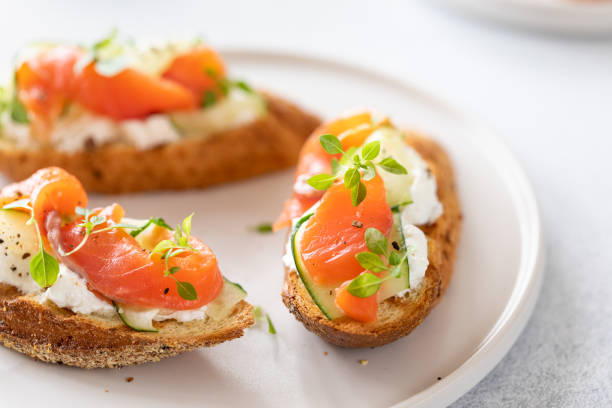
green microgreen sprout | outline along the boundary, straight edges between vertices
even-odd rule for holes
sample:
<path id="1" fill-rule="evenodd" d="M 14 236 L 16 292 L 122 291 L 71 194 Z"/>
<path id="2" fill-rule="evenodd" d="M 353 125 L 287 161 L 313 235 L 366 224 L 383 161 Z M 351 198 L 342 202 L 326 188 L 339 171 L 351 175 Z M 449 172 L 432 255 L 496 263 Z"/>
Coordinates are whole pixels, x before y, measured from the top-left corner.
<path id="1" fill-rule="evenodd" d="M 337 179 L 342 178 L 346 189 L 350 190 L 352 205 L 357 206 L 364 200 L 367 194 L 366 187 L 362 180 L 370 180 L 376 176 L 376 166 L 393 174 L 407 174 L 406 170 L 401 164 L 391 157 L 387 157 L 377 160 L 380 154 L 381 149 L 379 141 L 373 141 L 365 144 L 359 149 L 352 147 L 344 151 L 341 142 L 335 135 L 325 134 L 319 137 L 320 144 L 327 153 L 332 155 L 341 154 L 341 159 L 332 158 L 331 164 L 332 174 L 320 174 L 314 175 L 307 180 L 308 184 L 318 190 L 327 190 Z"/>
<path id="2" fill-rule="evenodd" d="M 369 251 L 361 252 L 355 255 L 357 260 L 366 271 L 352 280 L 347 287 L 347 291 L 354 296 L 362 298 L 370 297 L 376 293 L 384 281 L 400 277 L 404 267 L 409 274 L 409 267 L 407 257 L 408 250 L 398 250 L 390 248 L 387 238 L 377 228 L 367 228 L 365 234 L 365 242 Z M 380 279 L 375 273 L 387 272 L 386 271 L 390 272 L 384 277 Z"/>
<path id="3" fill-rule="evenodd" d="M 253 310 L 253 315 L 256 322 L 263 320 L 265 318 L 268 328 L 268 332 L 271 334 L 276 334 L 277 332 L 274 325 L 271 320 L 269 314 L 263 312 L 262 308 L 259 306 L 255 306 Z"/>
<path id="4" fill-rule="evenodd" d="M 214 81 L 221 94 L 227 96 L 232 88 L 236 88 L 248 93 L 254 93 L 252 87 L 242 80 L 232 80 L 222 76 L 215 70 L 210 67 L 204 67 L 204 73 Z M 202 96 L 201 103 L 201 107 L 205 108 L 214 105 L 217 101 L 217 96 L 212 90 L 205 90 Z"/>
<path id="5" fill-rule="evenodd" d="M 162 240 L 155 246 L 151 253 L 153 254 L 158 253 L 162 254 L 161 256 L 165 263 L 164 276 L 171 277 L 175 281 L 178 293 L 184 300 L 197 300 L 197 293 L 194 287 L 191 283 L 185 281 L 181 281 L 174 276 L 180 269 L 179 267 L 169 267 L 169 260 L 173 257 L 181 253 L 188 252 L 197 252 L 197 250 L 191 246 L 189 242 L 191 231 L 192 218 L 194 213 L 185 218 L 179 226 L 175 229 L 174 240 Z"/>
<path id="6" fill-rule="evenodd" d="M 263 222 L 261 223 L 256 225 L 250 228 L 255 232 L 261 234 L 269 234 L 274 232 L 273 228 L 272 223 L 267 222 Z"/>

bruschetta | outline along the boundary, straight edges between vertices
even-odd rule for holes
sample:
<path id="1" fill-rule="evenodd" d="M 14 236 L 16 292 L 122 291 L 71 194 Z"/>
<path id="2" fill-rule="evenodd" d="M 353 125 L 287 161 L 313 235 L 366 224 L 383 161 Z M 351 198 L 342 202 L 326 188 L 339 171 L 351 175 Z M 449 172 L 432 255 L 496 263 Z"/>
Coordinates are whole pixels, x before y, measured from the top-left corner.
<path id="1" fill-rule="evenodd" d="M 414 133 L 401 131 L 385 118 L 378 118 L 370 112 L 361 112 L 323 124 L 307 140 L 300 155 L 292 195 L 275 225 L 275 230 L 290 227 L 284 258 L 285 276 L 282 297 L 284 304 L 306 328 L 331 343 L 347 347 L 374 347 L 386 344 L 408 334 L 421 323 L 444 294 L 452 274 L 456 246 L 459 238 L 461 214 L 454 183 L 452 166 L 444 150 L 434 141 Z"/>
<path id="2" fill-rule="evenodd" d="M 125 218 L 123 207 L 116 203 L 103 208 L 87 209 L 87 195 L 77 178 L 60 168 L 52 167 L 39 170 L 26 180 L 6 186 L 0 192 L 0 339 L 5 346 L 40 360 L 86 368 L 116 367 L 155 361 L 187 351 L 240 337 L 244 329 L 253 324 L 252 306 L 244 300 L 246 293 L 241 286 L 224 278 L 220 271 L 214 254 L 202 241 L 191 234 L 191 215 L 173 230 L 161 217 L 142 220 Z"/>
<path id="3" fill-rule="evenodd" d="M 249 177 L 294 165 L 305 138 L 320 123 L 317 117 L 274 95 L 256 90 L 244 82 L 229 78 L 222 58 L 215 50 L 199 41 L 177 42 L 154 46 L 137 46 L 113 34 L 90 47 L 61 44 L 37 44 L 26 48 L 18 56 L 11 85 L 0 91 L 0 172 L 12 180 L 23 179 L 42 167 L 59 166 L 78 177 L 88 191 L 110 193 L 198 188 Z"/>

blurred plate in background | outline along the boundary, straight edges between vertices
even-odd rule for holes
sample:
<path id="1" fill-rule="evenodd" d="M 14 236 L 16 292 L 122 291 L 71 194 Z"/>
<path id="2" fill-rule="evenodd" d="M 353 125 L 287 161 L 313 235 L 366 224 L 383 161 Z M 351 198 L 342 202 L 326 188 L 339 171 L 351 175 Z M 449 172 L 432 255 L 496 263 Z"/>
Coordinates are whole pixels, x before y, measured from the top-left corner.
<path id="1" fill-rule="evenodd" d="M 445 3 L 474 14 L 503 22 L 526 27 L 538 30 L 572 34 L 612 34 L 612 1 L 608 0 L 438 0 L 438 2 Z"/>

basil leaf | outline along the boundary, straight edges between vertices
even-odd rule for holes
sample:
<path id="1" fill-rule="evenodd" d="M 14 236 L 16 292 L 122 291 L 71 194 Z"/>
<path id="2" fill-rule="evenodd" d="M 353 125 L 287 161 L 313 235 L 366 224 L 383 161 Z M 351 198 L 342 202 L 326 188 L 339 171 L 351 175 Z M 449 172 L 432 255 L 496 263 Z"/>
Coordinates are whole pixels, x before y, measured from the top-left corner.
<path id="1" fill-rule="evenodd" d="M 30 206 L 30 200 L 31 199 L 28 198 L 24 199 L 18 200 L 7 204 L 2 207 L 2 210 L 8 210 L 25 208 L 29 208 Z"/>
<path id="2" fill-rule="evenodd" d="M 344 178 L 344 184 L 347 189 L 351 189 L 352 188 L 360 182 L 361 175 L 358 169 L 353 167 L 348 169 L 345 173 Z"/>
<path id="3" fill-rule="evenodd" d="M 172 227 L 167 224 L 162 218 L 157 218 L 153 217 L 148 220 L 143 226 L 139 227 L 133 227 L 136 228 L 135 230 L 130 232 L 130 236 L 135 237 L 137 236 L 146 229 L 149 225 L 154 224 L 163 228 L 165 228 L 172 231 Z M 125 225 L 127 224 L 122 224 Z"/>
<path id="4" fill-rule="evenodd" d="M 380 255 L 386 255 L 388 248 L 388 242 L 386 238 L 378 229 L 369 227 L 366 231 L 364 235 L 365 235 L 365 242 L 368 249 L 375 254 Z"/>
<path id="5" fill-rule="evenodd" d="M 275 334 L 277 333 L 275 328 L 268 314 L 266 314 L 266 318 L 268 325 L 268 332 L 271 334 Z"/>
<path id="6" fill-rule="evenodd" d="M 336 154 L 343 153 L 342 146 L 340 140 L 335 136 L 330 134 L 326 134 L 319 137 L 320 143 L 325 151 L 330 154 Z"/>
<path id="7" fill-rule="evenodd" d="M 380 152 L 380 142 L 378 141 L 374 141 L 369 143 L 368 143 L 363 146 L 361 155 L 364 160 L 372 160 L 376 158 L 379 154 Z"/>
<path id="8" fill-rule="evenodd" d="M 358 184 L 354 186 L 351 190 L 351 198 L 353 206 L 357 206 L 358 205 L 365 199 L 367 191 L 365 185 L 361 182 L 358 183 Z"/>
<path id="9" fill-rule="evenodd" d="M 215 93 L 209 90 L 205 91 L 202 97 L 200 105 L 204 108 L 209 107 L 215 104 L 217 99 Z"/>
<path id="10" fill-rule="evenodd" d="M 41 249 L 31 260 L 29 266 L 31 276 L 37 284 L 43 288 L 51 287 L 56 282 L 59 272 L 59 265 L 56 259 L 49 254 L 41 247 Z"/>
<path id="11" fill-rule="evenodd" d="M 152 251 L 152 253 L 161 252 L 167 251 L 168 249 L 175 248 L 176 246 L 174 242 L 169 240 L 163 240 L 158 243 L 157 244 Z"/>
<path id="12" fill-rule="evenodd" d="M 307 182 L 309 185 L 318 190 L 324 190 L 330 187 L 333 183 L 335 179 L 335 176 L 327 174 L 319 174 L 308 178 Z"/>
<path id="13" fill-rule="evenodd" d="M 385 265 L 378 255 L 371 252 L 361 252 L 355 255 L 356 258 L 362 267 L 367 270 L 374 272 L 381 272 L 387 269 Z"/>
<path id="14" fill-rule="evenodd" d="M 390 157 L 387 157 L 382 160 L 378 165 L 379 166 L 384 170 L 393 174 L 407 174 L 407 170 L 399 163 L 394 159 Z"/>
<path id="15" fill-rule="evenodd" d="M 176 280 L 176 285 L 178 293 L 183 299 L 193 301 L 197 299 L 197 293 L 194 287 L 191 283 L 183 281 Z"/>
<path id="16" fill-rule="evenodd" d="M 393 265 L 395 266 L 400 264 L 402 260 L 402 258 L 399 252 L 395 251 L 392 251 L 388 258 L 389 264 Z"/>
<path id="17" fill-rule="evenodd" d="M 367 181 L 372 179 L 376 176 L 376 172 L 374 164 L 370 161 L 369 160 L 366 164 L 366 168 L 363 175 L 363 179 Z"/>
<path id="18" fill-rule="evenodd" d="M 375 295 L 383 281 L 375 275 L 371 273 L 367 272 L 358 276 L 354 279 L 351 282 L 346 288 L 348 292 L 354 296 L 361 298 L 366 298 Z"/>
<path id="19" fill-rule="evenodd" d="M 169 267 L 168 273 L 172 275 L 176 273 L 180 270 L 180 267 L 175 266 L 170 268 Z"/>
<path id="20" fill-rule="evenodd" d="M 194 215 L 194 213 L 191 214 L 183 220 L 182 225 L 182 229 L 187 238 L 188 237 L 192 234 L 191 233 L 192 219 Z"/>

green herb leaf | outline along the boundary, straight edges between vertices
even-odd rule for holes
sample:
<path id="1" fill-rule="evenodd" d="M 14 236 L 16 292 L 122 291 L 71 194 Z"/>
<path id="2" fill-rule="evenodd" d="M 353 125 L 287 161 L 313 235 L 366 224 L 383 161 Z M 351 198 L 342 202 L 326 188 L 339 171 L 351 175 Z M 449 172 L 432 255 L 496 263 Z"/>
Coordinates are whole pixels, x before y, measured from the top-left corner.
<path id="1" fill-rule="evenodd" d="M 353 206 L 357 206 L 358 205 L 365 199 L 367 191 L 365 185 L 361 182 L 358 183 L 358 184 L 354 186 L 351 190 L 351 198 Z"/>
<path id="2" fill-rule="evenodd" d="M 131 237 L 135 237 L 137 236 L 145 230 L 149 225 L 153 224 L 172 231 L 172 227 L 167 224 L 162 218 L 157 218 L 153 217 L 155 218 L 150 218 L 144 225 L 130 232 Z"/>
<path id="3" fill-rule="evenodd" d="M 387 268 L 383 262 L 378 255 L 374 254 L 375 253 L 364 251 L 366 252 L 361 252 L 355 255 L 356 258 L 362 267 L 367 270 L 374 272 L 381 272 L 387 270 Z"/>
<path id="4" fill-rule="evenodd" d="M 371 273 L 367 272 L 355 277 L 347 287 L 347 291 L 354 296 L 361 298 L 366 298 L 375 295 L 383 281 L 375 275 Z"/>
<path id="5" fill-rule="evenodd" d="M 357 185 L 360 181 L 361 175 L 358 169 L 356 168 L 349 168 L 345 173 L 344 178 L 344 182 L 345 188 L 350 189 Z"/>
<path id="6" fill-rule="evenodd" d="M 326 134 L 319 137 L 319 140 L 323 148 L 327 153 L 332 154 L 336 154 L 343 153 L 342 146 L 340 140 L 335 136 L 330 134 Z"/>
<path id="7" fill-rule="evenodd" d="M 398 265 L 401 263 L 402 259 L 402 257 L 400 253 L 396 251 L 392 251 L 388 259 L 390 265 Z"/>
<path id="8" fill-rule="evenodd" d="M 384 170 L 393 174 L 407 174 L 407 170 L 399 163 L 394 159 L 390 157 L 387 157 L 382 160 L 378 165 L 379 166 Z"/>
<path id="9" fill-rule="evenodd" d="M 31 260 L 29 266 L 31 276 L 37 284 L 43 288 L 51 287 L 56 282 L 59 272 L 59 265 L 56 259 L 54 258 L 43 249 L 41 244 L 41 249 Z"/>
<path id="10" fill-rule="evenodd" d="M 257 225 L 253 228 L 255 232 L 263 234 L 271 233 L 273 232 L 273 228 L 271 223 L 264 222 L 266 223 L 261 223 Z"/>
<path id="11" fill-rule="evenodd" d="M 253 310 L 253 314 L 255 319 L 260 319 L 262 316 L 262 311 L 261 307 L 257 306 L 255 306 Z"/>
<path id="12" fill-rule="evenodd" d="M 228 80 L 225 78 L 220 78 L 219 80 L 218 78 L 217 84 L 219 88 L 224 95 L 228 95 L 230 87 L 232 86 L 232 83 Z"/>
<path id="13" fill-rule="evenodd" d="M 268 332 L 271 334 L 275 334 L 277 333 L 275 328 L 268 314 L 266 314 L 266 318 L 268 325 Z"/>
<path id="14" fill-rule="evenodd" d="M 197 300 L 197 293 L 194 287 L 191 283 L 183 281 L 176 280 L 176 285 L 178 293 L 183 299 L 192 301 Z"/>
<path id="15" fill-rule="evenodd" d="M 239 81 L 235 81 L 234 84 L 236 87 L 246 92 L 250 93 L 254 93 L 253 89 L 245 82 L 240 80 Z"/>
<path id="16" fill-rule="evenodd" d="M 175 267 L 170 267 L 168 271 L 170 275 L 172 275 L 176 273 L 180 270 L 180 267 L 174 266 Z"/>
<path id="17" fill-rule="evenodd" d="M 30 200 L 28 197 L 27 199 L 23 199 L 15 201 L 12 202 L 7 204 L 2 207 L 2 210 L 10 210 L 24 208 L 30 208 Z"/>
<path id="18" fill-rule="evenodd" d="M 215 104 L 217 99 L 215 93 L 209 90 L 205 91 L 202 97 L 200 105 L 204 108 L 209 107 Z"/>
<path id="19" fill-rule="evenodd" d="M 188 239 L 190 237 L 191 233 L 192 219 L 194 215 L 194 212 L 187 217 L 183 220 L 182 225 L 182 230 Z"/>
<path id="20" fill-rule="evenodd" d="M 365 160 L 372 160 L 376 158 L 379 154 L 380 152 L 380 142 L 378 141 L 374 141 L 368 143 L 363 146 L 362 151 L 362 158 Z"/>
<path id="21" fill-rule="evenodd" d="M 104 38 L 93 44 L 92 48 L 94 51 L 98 51 L 112 44 L 116 39 L 118 35 L 118 30 L 115 26 L 111 31 L 108 36 Z"/>
<path id="22" fill-rule="evenodd" d="M 164 252 L 168 250 L 176 247 L 176 245 L 173 241 L 169 240 L 163 240 L 157 243 L 157 244 L 152 251 L 152 253 Z"/>
<path id="23" fill-rule="evenodd" d="M 388 242 L 386 238 L 378 229 L 370 227 L 366 229 L 365 234 L 365 242 L 368 249 L 375 254 L 380 255 L 386 255 L 388 248 Z"/>
<path id="24" fill-rule="evenodd" d="M 363 179 L 367 181 L 372 179 L 376 176 L 376 172 L 374 164 L 370 161 L 369 160 L 366 164 L 366 168 L 363 175 Z"/>
<path id="25" fill-rule="evenodd" d="M 25 124 L 30 123 L 27 111 L 25 107 L 22 103 L 18 97 L 16 92 L 11 102 L 10 109 L 10 116 L 13 121 L 18 123 Z"/>
<path id="26" fill-rule="evenodd" d="M 332 175 L 326 174 L 320 174 L 310 177 L 307 181 L 307 183 L 314 188 L 318 190 L 325 190 L 333 184 L 336 177 Z"/>

